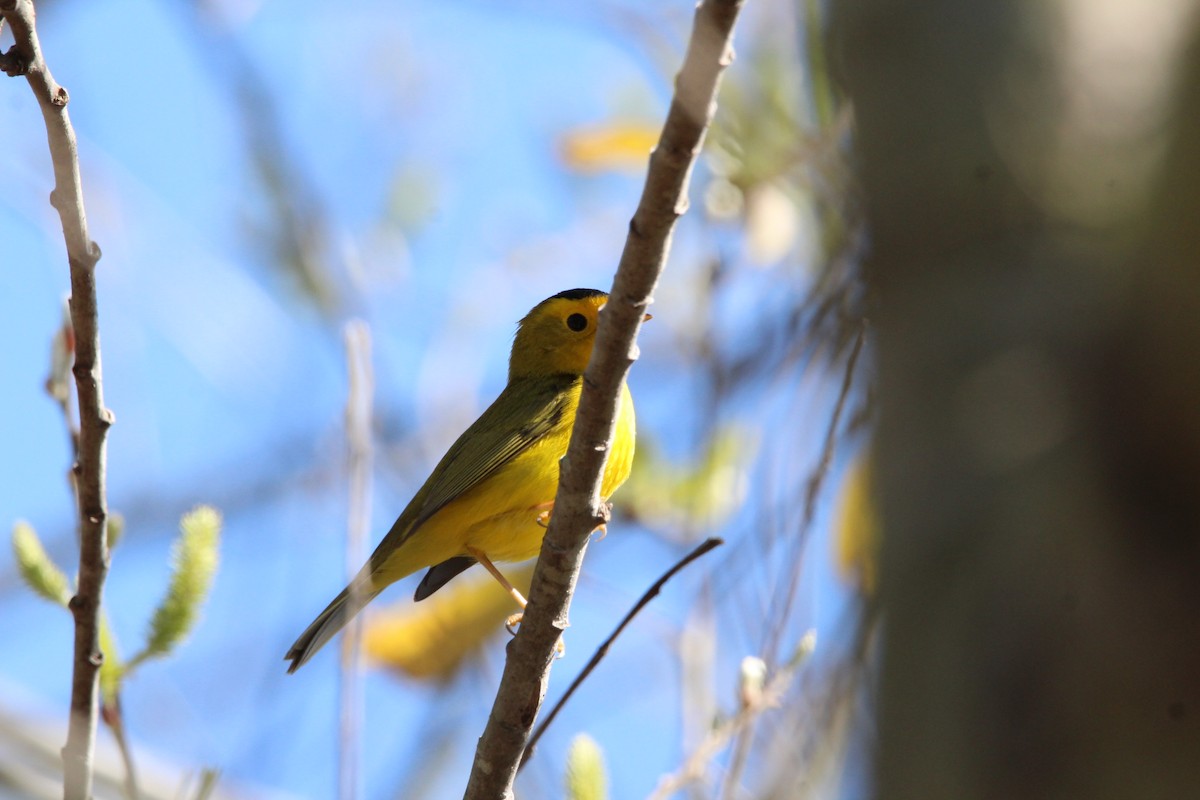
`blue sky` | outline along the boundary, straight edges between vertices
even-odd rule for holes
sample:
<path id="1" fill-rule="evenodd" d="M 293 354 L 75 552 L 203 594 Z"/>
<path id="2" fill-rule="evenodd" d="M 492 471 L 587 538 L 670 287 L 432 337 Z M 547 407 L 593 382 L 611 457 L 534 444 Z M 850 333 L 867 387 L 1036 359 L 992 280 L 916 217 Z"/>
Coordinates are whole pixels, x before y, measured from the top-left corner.
<path id="1" fill-rule="evenodd" d="M 645 12 L 635 5 L 566 10 L 550 3 L 356 3 L 337 10 L 311 3 L 223 4 L 233 38 L 257 70 L 282 134 L 278 141 L 328 223 L 328 252 L 344 303 L 327 316 L 302 300 L 256 235 L 273 214 L 252 174 L 226 46 L 179 5 L 117 0 L 49 5 L 38 17 L 43 47 L 55 77 L 71 91 L 91 232 L 104 251 L 99 277 L 106 401 L 118 417 L 109 439 L 109 503 L 131 521 L 127 539 L 116 552 L 106 597 L 118 638 L 132 650 L 162 589 L 176 519 L 196 502 L 212 502 L 226 513 L 221 569 L 202 623 L 176 656 L 146 665 L 124 691 L 127 723 L 137 744 L 182 769 L 208 765 L 263 791 L 322 798 L 333 793 L 336 679 L 333 657 L 316 659 L 296 676 L 285 677 L 281 653 L 341 584 L 345 508 L 341 416 L 346 382 L 338 327 L 353 313 L 371 324 L 383 440 L 378 453 L 372 547 L 448 443 L 499 392 L 514 323 L 537 301 L 566 287 L 608 287 L 642 183 L 640 170 L 583 175 L 564 167 L 558 145 L 566 132 L 616 119 L 658 125 L 672 84 L 658 62 L 664 52 L 677 63 L 692 11 L 687 2 Z M 60 232 L 48 202 L 51 177 L 39 112 L 25 84 L 10 80 L 0 94 L 7 146 L 0 163 L 0 238 L 7 254 L 0 272 L 0 437 L 0 521 L 29 520 L 62 565 L 73 563 L 67 443 L 59 413 L 41 389 L 68 282 Z M 689 620 L 703 566 L 697 566 L 657 599 L 560 719 L 524 780 L 531 797 L 557 793 L 567 741 L 586 729 L 608 752 L 613 797 L 642 796 L 682 758 L 679 701 L 666 690 L 680 681 L 673 643 Z M 503 652 L 500 638 L 483 660 L 441 691 L 368 672 L 364 775 L 368 797 L 385 797 L 429 755 L 419 748 L 445 734 L 444 763 L 426 797 L 454 795 L 494 694 Z M 684 221 L 631 380 L 642 427 L 674 458 L 688 458 L 701 416 L 690 401 L 699 379 L 679 355 L 693 320 L 689 286 L 714 248 L 738 251 L 737 233 L 706 230 L 695 212 Z M 553 699 L 639 593 L 683 553 L 662 535 L 617 521 L 609 538 L 593 547 L 573 615 L 569 657 L 554 672 Z M 0 636 L 8 643 L 0 675 L 49 715 L 64 713 L 69 684 L 69 618 L 21 589 L 6 548 L 0 552 Z M 752 427 L 763 420 L 827 414 L 833 386 L 822 377 L 770 380 L 721 412 Z M 842 604 L 820 543 L 807 561 L 791 639 L 808 626 L 841 619 Z M 768 307 L 783 271 L 748 268 L 733 279 L 716 323 L 735 333 Z M 738 661 L 761 643 L 722 620 L 714 690 L 728 708 Z M 767 440 L 760 472 L 790 453 L 796 470 L 812 464 L 824 429 L 799 430 L 789 449 Z M 742 25 L 743 48 L 766 23 L 752 15 Z M 406 602 L 411 580 L 380 599 Z"/>

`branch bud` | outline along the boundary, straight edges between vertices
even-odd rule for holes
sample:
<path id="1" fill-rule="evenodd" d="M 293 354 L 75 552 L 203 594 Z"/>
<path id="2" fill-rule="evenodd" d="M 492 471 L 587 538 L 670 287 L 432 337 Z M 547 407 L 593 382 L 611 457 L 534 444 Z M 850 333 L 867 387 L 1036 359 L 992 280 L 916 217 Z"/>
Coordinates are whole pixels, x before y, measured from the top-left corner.
<path id="1" fill-rule="evenodd" d="M 32 526 L 24 522 L 17 522 L 14 527 L 12 537 L 13 548 L 21 577 L 38 595 L 65 608 L 68 607 L 72 594 L 65 576 L 49 557 Z"/>
<path id="2" fill-rule="evenodd" d="M 189 632 L 196 621 L 200 607 L 207 598 L 218 562 L 218 545 L 222 521 L 218 511 L 208 506 L 199 506 L 181 519 L 181 533 L 174 546 L 172 555 L 173 569 L 167 592 L 153 616 L 145 649 L 135 660 L 168 654 Z"/>
<path id="3" fill-rule="evenodd" d="M 580 734 L 573 739 L 568 752 L 566 774 L 567 800 L 604 800 L 608 797 L 606 776 L 603 753 L 598 744 L 587 734 Z"/>

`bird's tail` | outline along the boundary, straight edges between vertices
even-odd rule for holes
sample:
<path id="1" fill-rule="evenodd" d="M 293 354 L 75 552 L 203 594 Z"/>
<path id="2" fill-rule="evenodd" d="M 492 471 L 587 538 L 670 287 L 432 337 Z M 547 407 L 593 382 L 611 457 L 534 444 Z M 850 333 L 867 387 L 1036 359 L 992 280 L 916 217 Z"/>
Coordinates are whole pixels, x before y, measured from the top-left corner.
<path id="1" fill-rule="evenodd" d="M 304 664 L 322 647 L 331 639 L 365 606 L 382 590 L 370 588 L 368 581 L 355 581 L 339 594 L 299 637 L 286 654 L 285 659 L 291 661 L 287 671 L 291 674 Z"/>

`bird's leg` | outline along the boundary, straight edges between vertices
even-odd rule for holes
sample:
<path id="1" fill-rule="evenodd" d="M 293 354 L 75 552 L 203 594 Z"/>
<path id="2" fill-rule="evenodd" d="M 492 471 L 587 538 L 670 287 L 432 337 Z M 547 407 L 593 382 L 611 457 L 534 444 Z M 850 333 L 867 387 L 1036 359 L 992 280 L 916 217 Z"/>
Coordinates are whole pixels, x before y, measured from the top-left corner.
<path id="1" fill-rule="evenodd" d="M 523 617 L 523 611 L 527 607 L 527 602 L 523 595 L 516 589 L 482 551 L 469 546 L 465 548 L 468 554 L 477 560 L 505 589 L 520 607 L 522 611 L 507 617 L 505 624 L 510 633 L 515 634 L 515 629 Z"/>
<path id="2" fill-rule="evenodd" d="M 473 557 L 499 582 L 523 610 L 510 616 L 505 620 L 505 628 L 515 636 L 517 627 L 523 619 L 523 611 L 527 605 L 526 599 L 507 579 L 482 551 L 468 546 L 466 552 Z M 556 644 L 556 658 L 562 658 L 565 654 L 565 646 L 561 638 Z"/>
<path id="3" fill-rule="evenodd" d="M 515 588 L 482 551 L 469 546 L 465 548 L 468 554 L 474 558 L 499 582 L 522 609 L 526 608 L 527 602 L 523 595 Z"/>

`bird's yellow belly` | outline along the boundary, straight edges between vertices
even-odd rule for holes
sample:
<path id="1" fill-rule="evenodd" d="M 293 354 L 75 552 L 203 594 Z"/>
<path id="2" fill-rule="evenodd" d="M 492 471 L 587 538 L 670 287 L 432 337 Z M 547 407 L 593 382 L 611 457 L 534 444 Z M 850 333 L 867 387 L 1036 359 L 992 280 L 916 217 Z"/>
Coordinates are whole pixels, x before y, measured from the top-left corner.
<path id="1" fill-rule="evenodd" d="M 633 401 L 627 386 L 623 384 L 616 429 L 612 449 L 607 460 L 602 481 L 601 495 L 606 501 L 621 486 L 630 475 L 635 451 L 636 423 Z"/>
<path id="2" fill-rule="evenodd" d="M 567 437 L 555 435 L 538 443 L 512 461 L 499 473 L 471 492 L 465 498 L 474 510 L 464 529 L 463 546 L 477 548 L 494 561 L 521 561 L 537 556 L 546 529 L 538 521 L 539 515 L 552 504 L 557 489 L 559 461 L 565 451 Z"/>

